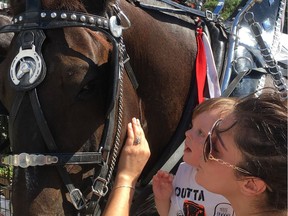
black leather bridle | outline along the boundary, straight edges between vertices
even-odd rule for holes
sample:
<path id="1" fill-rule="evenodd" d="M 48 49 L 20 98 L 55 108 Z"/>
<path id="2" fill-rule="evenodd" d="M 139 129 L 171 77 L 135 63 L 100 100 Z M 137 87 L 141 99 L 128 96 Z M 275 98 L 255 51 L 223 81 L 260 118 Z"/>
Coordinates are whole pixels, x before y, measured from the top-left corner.
<path id="1" fill-rule="evenodd" d="M 47 147 L 50 152 L 46 154 L 38 153 L 32 154 L 22 153 L 18 155 L 1 155 L 1 163 L 25 168 L 30 166 L 43 165 L 56 165 L 58 171 L 70 195 L 71 200 L 75 208 L 89 214 L 96 215 L 100 213 L 99 200 L 108 193 L 108 185 L 111 179 L 119 150 L 120 136 L 123 106 L 122 105 L 122 77 L 127 54 L 123 43 L 122 32 L 122 26 L 118 25 L 120 17 L 116 15 L 109 18 L 83 13 L 67 11 L 49 11 L 41 10 L 41 1 L 33 0 L 26 0 L 26 11 L 18 15 L 13 18 L 13 24 L 1 27 L 0 33 L 14 32 L 19 33 L 17 39 L 19 46 L 19 51 L 12 62 L 10 69 L 10 80 L 13 86 L 17 91 L 9 116 L 9 135 L 12 148 L 13 146 L 13 124 L 25 95 L 29 96 L 32 107 L 37 123 Z M 97 152 L 59 153 L 59 149 L 54 140 L 42 111 L 37 92 L 37 86 L 45 79 L 46 73 L 46 67 L 44 59 L 41 52 L 43 42 L 45 39 L 45 34 L 43 30 L 48 29 L 64 28 L 65 27 L 84 27 L 101 32 L 106 35 L 113 45 L 112 57 L 113 71 L 113 86 L 103 132 L 99 149 Z M 99 164 L 101 168 L 92 185 L 92 190 L 93 194 L 90 200 L 86 201 L 80 190 L 73 185 L 67 172 L 64 167 L 58 165 L 65 165 L 67 164 Z M 130 73 L 129 77 L 134 87 L 138 85 L 134 76 Z M 32 71 L 30 77 L 18 75 L 20 73 L 24 74 Z M 115 10 L 121 13 L 120 8 L 116 5 Z"/>

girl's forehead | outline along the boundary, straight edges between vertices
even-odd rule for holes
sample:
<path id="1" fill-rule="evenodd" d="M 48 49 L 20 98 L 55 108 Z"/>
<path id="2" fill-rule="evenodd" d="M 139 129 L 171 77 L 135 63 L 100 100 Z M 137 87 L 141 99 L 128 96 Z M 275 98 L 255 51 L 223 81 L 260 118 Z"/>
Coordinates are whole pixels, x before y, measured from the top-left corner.
<path id="1" fill-rule="evenodd" d="M 202 129 L 208 130 L 207 133 L 210 130 L 214 122 L 218 119 L 219 119 L 219 113 L 214 110 L 208 110 L 210 111 L 205 111 L 199 114 L 192 119 L 192 124 L 195 126 L 202 127 Z"/>
<path id="2" fill-rule="evenodd" d="M 213 117 L 220 117 L 221 110 L 219 109 L 214 109 L 210 110 L 206 110 L 198 114 L 193 118 L 196 119 L 194 118 L 208 117 L 206 116 Z"/>

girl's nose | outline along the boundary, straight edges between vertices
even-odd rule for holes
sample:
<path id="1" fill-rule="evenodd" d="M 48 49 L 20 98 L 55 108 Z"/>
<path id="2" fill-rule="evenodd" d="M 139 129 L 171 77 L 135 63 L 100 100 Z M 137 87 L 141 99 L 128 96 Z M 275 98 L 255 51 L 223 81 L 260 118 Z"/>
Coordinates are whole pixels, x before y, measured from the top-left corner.
<path id="1" fill-rule="evenodd" d="M 186 140 L 188 138 L 192 139 L 192 129 L 188 130 L 185 132 Z"/>

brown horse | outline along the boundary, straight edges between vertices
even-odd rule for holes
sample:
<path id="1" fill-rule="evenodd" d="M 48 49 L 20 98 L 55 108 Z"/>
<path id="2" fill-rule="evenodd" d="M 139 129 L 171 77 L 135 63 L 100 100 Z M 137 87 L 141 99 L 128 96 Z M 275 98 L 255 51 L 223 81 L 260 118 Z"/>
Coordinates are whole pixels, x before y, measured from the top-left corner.
<path id="1" fill-rule="evenodd" d="M 134 116 L 140 118 L 151 146 L 152 156 L 143 173 L 142 178 L 151 176 L 150 171 L 165 151 L 169 151 L 166 146 L 168 142 L 182 141 L 184 137 L 184 132 L 189 123 L 192 110 L 196 103 L 197 98 L 194 86 L 195 78 L 195 62 L 197 47 L 195 40 L 195 25 L 170 16 L 153 11 L 145 11 L 123 0 L 119 5 L 124 14 L 128 17 L 132 24 L 129 29 L 124 31 L 124 40 L 133 70 L 139 86 L 136 92 L 126 72 L 123 73 L 123 88 L 118 89 L 121 84 L 115 83 L 121 75 L 115 73 L 115 64 L 119 64 L 115 57 L 116 46 L 105 32 L 83 27 L 71 27 L 61 28 L 61 24 L 56 28 L 48 29 L 40 32 L 33 27 L 15 35 L 7 56 L 0 66 L 0 98 L 10 114 L 10 136 L 11 146 L 14 154 L 22 153 L 52 155 L 65 153 L 86 152 L 98 152 L 102 139 L 112 139 L 108 146 L 113 149 L 118 117 L 123 115 L 121 122 L 119 142 L 121 146 L 125 138 L 126 126 L 129 120 Z M 100 169 L 101 165 L 66 165 L 63 170 L 61 166 L 39 166 L 24 168 L 18 166 L 14 168 L 12 204 L 14 215 L 74 215 L 78 212 L 72 204 L 67 188 L 70 182 L 83 193 L 84 198 L 89 201 L 91 197 L 91 186 L 95 172 Z M 100 15 L 113 13 L 112 2 L 89 4 L 90 1 L 54 1 L 42 0 L 42 9 L 49 10 L 56 12 L 60 10 L 75 12 L 91 13 Z M 20 73 L 31 72 L 31 68 L 37 70 L 37 64 L 42 64 L 42 71 L 46 69 L 46 74 L 39 75 L 31 86 L 28 80 L 28 74 L 24 76 L 24 84 L 16 84 Z M 36 49 L 36 64 L 32 65 L 30 56 L 25 56 L 23 42 L 32 50 L 31 44 L 40 45 Z M 20 14 L 25 9 L 25 1 L 10 1 L 14 14 Z M 114 132 L 105 136 L 105 127 L 108 119 Z M 113 107 L 122 108 L 124 113 L 115 113 L 107 117 Z M 110 165 L 110 160 L 107 155 L 109 148 L 104 148 L 104 157 Z M 123 91 L 123 108 L 119 101 L 119 92 Z M 179 124 L 183 113 L 187 114 L 184 123 Z M 172 136 L 177 130 L 181 132 L 180 138 Z M 63 172 L 67 173 L 70 181 L 66 182 Z M 186 103 L 191 103 L 187 112 L 184 108 Z M 22 55 L 22 61 L 17 61 L 17 56 Z M 47 142 L 55 143 L 51 147 Z M 87 213 L 82 209 L 81 214 Z M 30 23 L 36 21 L 31 18 Z M 19 15 L 18 20 L 22 20 Z"/>

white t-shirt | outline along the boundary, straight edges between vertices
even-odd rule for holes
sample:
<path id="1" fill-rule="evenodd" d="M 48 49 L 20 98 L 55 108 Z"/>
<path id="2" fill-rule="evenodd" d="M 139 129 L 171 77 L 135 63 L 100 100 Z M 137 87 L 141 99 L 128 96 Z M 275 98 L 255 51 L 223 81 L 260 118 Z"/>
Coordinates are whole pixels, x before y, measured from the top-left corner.
<path id="1" fill-rule="evenodd" d="M 176 174 L 173 181 L 173 193 L 171 197 L 171 203 L 169 212 L 169 216 L 235 216 L 233 209 L 229 201 L 222 196 L 208 191 L 204 188 L 195 182 L 196 169 L 188 164 L 184 162 L 180 164 Z"/>

